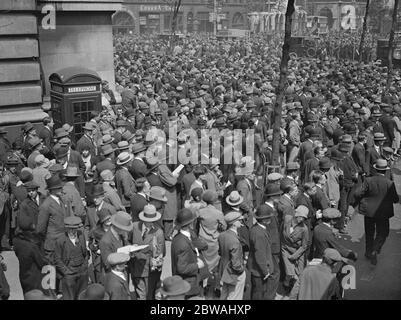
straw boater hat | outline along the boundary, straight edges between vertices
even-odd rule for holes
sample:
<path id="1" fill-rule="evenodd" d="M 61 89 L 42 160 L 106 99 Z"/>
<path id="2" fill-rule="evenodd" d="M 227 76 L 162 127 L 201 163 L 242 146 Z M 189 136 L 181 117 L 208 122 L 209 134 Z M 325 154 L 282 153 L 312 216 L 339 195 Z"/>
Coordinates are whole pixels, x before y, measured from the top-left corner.
<path id="1" fill-rule="evenodd" d="M 116 164 L 119 165 L 123 165 L 129 162 L 133 159 L 133 157 L 130 153 L 126 152 L 123 152 L 118 155 L 118 156 Z"/>
<path id="2" fill-rule="evenodd" d="M 151 204 L 147 205 L 145 205 L 144 209 L 139 214 L 139 218 L 141 221 L 148 222 L 154 222 L 160 220 L 161 216 L 161 213 L 157 212 L 155 206 Z"/>
<path id="3" fill-rule="evenodd" d="M 239 191 L 232 191 L 229 196 L 226 197 L 226 203 L 231 206 L 239 206 L 243 201 L 243 197 L 237 192 Z"/>
<path id="4" fill-rule="evenodd" d="M 389 170 L 390 168 L 388 166 L 388 162 L 384 159 L 377 159 L 375 164 L 373 166 L 374 169 L 379 170 Z"/>

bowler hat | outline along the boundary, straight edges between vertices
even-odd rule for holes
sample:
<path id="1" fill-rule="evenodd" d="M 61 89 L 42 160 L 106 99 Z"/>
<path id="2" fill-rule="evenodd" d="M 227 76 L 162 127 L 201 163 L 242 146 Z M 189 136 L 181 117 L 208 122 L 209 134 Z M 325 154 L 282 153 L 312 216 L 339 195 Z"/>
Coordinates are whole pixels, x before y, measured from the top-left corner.
<path id="1" fill-rule="evenodd" d="M 150 199 L 154 199 L 163 202 L 167 202 L 166 191 L 163 187 L 157 186 L 152 186 L 150 189 L 149 193 L 149 197 Z"/>
<path id="2" fill-rule="evenodd" d="M 101 148 L 102 154 L 106 156 L 113 153 L 117 149 L 113 148 L 111 144 L 104 144 L 106 145 L 102 145 Z"/>
<path id="3" fill-rule="evenodd" d="M 65 137 L 66 137 L 70 134 L 63 128 L 59 128 L 55 129 L 54 133 L 55 137 L 57 140 L 62 138 Z"/>
<path id="4" fill-rule="evenodd" d="M 109 294 L 105 291 L 105 287 L 102 285 L 98 283 L 95 283 L 88 285 L 88 287 L 83 291 L 79 294 L 78 299 L 79 300 L 109 300 L 110 298 Z"/>
<path id="5" fill-rule="evenodd" d="M 156 209 L 154 205 L 150 204 L 146 205 L 145 204 L 143 211 L 142 210 L 139 214 L 139 218 L 141 221 L 148 222 L 154 222 L 160 220 L 161 216 L 161 213 L 156 211 Z"/>
<path id="6" fill-rule="evenodd" d="M 111 221 L 112 225 L 118 228 L 128 232 L 132 230 L 133 229 L 133 225 L 131 215 L 123 211 L 118 211 L 117 213 L 112 215 Z"/>
<path id="7" fill-rule="evenodd" d="M 273 210 L 269 205 L 263 204 L 256 209 L 255 214 L 255 218 L 256 220 L 260 220 L 270 218 L 274 216 L 274 214 Z"/>
<path id="8" fill-rule="evenodd" d="M 118 145 L 117 143 L 118 149 L 121 151 L 130 149 L 129 148 L 129 143 L 126 141 L 120 141 L 119 143 L 118 141 Z"/>
<path id="9" fill-rule="evenodd" d="M 239 192 L 234 190 L 234 191 L 231 192 L 229 196 L 226 197 L 226 203 L 231 206 L 237 206 L 241 204 L 243 201 L 243 197 L 238 193 Z"/>
<path id="10" fill-rule="evenodd" d="M 182 208 L 184 209 L 179 210 L 176 217 L 175 222 L 178 228 L 179 227 L 183 227 L 190 224 L 191 223 L 197 218 L 196 214 L 194 214 L 191 210 L 187 208 Z"/>
<path id="11" fill-rule="evenodd" d="M 69 216 L 65 218 L 64 219 L 64 224 L 65 228 L 72 228 L 76 229 L 81 227 L 82 225 L 82 221 L 79 217 L 75 216 Z"/>
<path id="12" fill-rule="evenodd" d="M 381 141 L 387 140 L 386 139 L 386 138 L 382 132 L 378 132 L 374 133 L 374 140 Z"/>
<path id="13" fill-rule="evenodd" d="M 40 185 L 33 181 L 26 181 L 28 182 L 24 183 L 24 187 L 28 190 L 27 191 L 31 190 L 35 190 L 39 188 L 40 186 Z"/>
<path id="14" fill-rule="evenodd" d="M 55 153 L 56 159 L 61 159 L 67 157 L 69 150 L 69 148 L 67 147 L 63 147 L 63 146 L 59 148 L 57 148 Z"/>
<path id="15" fill-rule="evenodd" d="M 30 122 L 25 123 L 22 127 L 22 129 L 25 134 L 34 129 L 34 127 L 32 123 Z"/>
<path id="16" fill-rule="evenodd" d="M 138 142 L 138 143 L 133 144 L 132 148 L 132 152 L 134 155 L 146 150 L 146 146 L 142 142 Z"/>
<path id="17" fill-rule="evenodd" d="M 96 184 L 94 187 L 92 194 L 93 197 L 101 196 L 104 195 L 105 192 L 102 184 Z M 105 171 L 107 171 L 105 170 L 103 171 L 101 172 L 103 173 Z"/>
<path id="18" fill-rule="evenodd" d="M 187 281 L 182 279 L 180 276 L 176 275 L 172 276 L 171 276 L 164 279 L 160 291 L 163 295 L 170 296 L 175 296 L 184 294 L 190 291 L 191 287 L 191 285 Z"/>
<path id="19" fill-rule="evenodd" d="M 93 131 L 94 129 L 94 125 L 88 122 L 86 122 L 84 126 L 81 128 L 84 130 Z"/>
<path id="20" fill-rule="evenodd" d="M 61 180 L 60 179 L 59 175 L 54 175 L 47 179 L 46 178 L 47 189 L 50 190 L 57 189 L 61 189 L 63 188 L 63 184 Z"/>
<path id="21" fill-rule="evenodd" d="M 331 167 L 331 163 L 329 158 L 325 157 L 321 159 L 320 158 L 319 164 L 319 168 L 322 169 L 330 169 Z"/>
<path id="22" fill-rule="evenodd" d="M 103 136 L 101 140 L 101 145 L 102 147 L 113 143 L 113 139 L 114 140 L 112 136 L 108 134 L 107 134 Z"/>

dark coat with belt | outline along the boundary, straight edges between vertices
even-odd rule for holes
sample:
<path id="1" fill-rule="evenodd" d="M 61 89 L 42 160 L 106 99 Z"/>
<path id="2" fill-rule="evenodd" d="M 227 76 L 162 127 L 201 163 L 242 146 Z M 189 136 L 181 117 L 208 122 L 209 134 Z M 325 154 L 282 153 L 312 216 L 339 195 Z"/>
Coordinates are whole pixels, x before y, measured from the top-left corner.
<path id="1" fill-rule="evenodd" d="M 271 241 L 267 232 L 267 231 L 258 224 L 255 224 L 250 230 L 250 250 L 249 255 L 248 262 L 247 266 L 252 276 L 263 278 L 267 275 L 273 273 L 274 267 L 271 249 Z"/>
<path id="2" fill-rule="evenodd" d="M 13 240 L 14 251 L 18 259 L 19 263 L 19 277 L 23 293 L 36 289 L 42 289 L 41 283 L 43 276 L 41 272 L 43 267 L 46 263 L 43 254 L 40 250 L 37 237 L 33 233 L 27 232 L 19 232 Z"/>
<path id="3" fill-rule="evenodd" d="M 388 219 L 394 216 L 394 208 L 393 204 L 398 202 L 399 198 L 394 183 L 389 179 L 382 175 L 378 174 L 372 177 L 367 177 L 360 188 L 356 190 L 355 197 L 360 199 L 359 212 L 364 216 L 377 218 Z"/>
<path id="4" fill-rule="evenodd" d="M 112 272 L 111 272 L 107 274 L 106 275 L 104 281 L 104 285 L 106 293 L 109 295 L 109 299 L 112 300 L 131 300 L 131 297 L 129 289 L 128 278 L 128 276 L 126 281 L 123 280 L 123 279 Z"/>
<path id="5" fill-rule="evenodd" d="M 197 254 L 193 242 L 186 236 L 179 232 L 179 233 L 175 235 L 172 241 L 171 248 L 171 255 L 172 275 L 179 275 L 185 280 L 190 283 L 191 287 L 190 291 L 185 295 L 195 295 L 199 294 L 200 290 L 199 282 L 200 280 L 200 275 L 197 263 Z"/>
<path id="6" fill-rule="evenodd" d="M 67 209 L 64 203 L 60 201 L 60 205 L 49 195 L 39 208 L 38 222 L 36 227 L 36 231 L 44 240 L 44 249 L 50 251 L 54 251 L 55 241 L 64 234 L 65 230 L 64 225 L 64 219 L 67 215 Z"/>
<path id="7" fill-rule="evenodd" d="M 352 251 L 346 248 L 340 244 L 334 233 L 332 228 L 327 225 L 323 223 L 319 223 L 314 229 L 313 234 L 313 242 L 315 251 L 313 257 L 316 258 L 322 258 L 325 249 L 330 248 L 336 249 L 340 253 L 342 257 L 347 257 Z"/>
<path id="8" fill-rule="evenodd" d="M 219 251 L 220 259 L 218 269 L 219 279 L 225 283 L 231 284 L 235 285 L 238 281 L 238 277 L 243 273 L 245 269 L 243 253 L 241 244 L 237 234 L 229 228 L 228 230 L 220 234 L 218 239 L 219 247 Z"/>

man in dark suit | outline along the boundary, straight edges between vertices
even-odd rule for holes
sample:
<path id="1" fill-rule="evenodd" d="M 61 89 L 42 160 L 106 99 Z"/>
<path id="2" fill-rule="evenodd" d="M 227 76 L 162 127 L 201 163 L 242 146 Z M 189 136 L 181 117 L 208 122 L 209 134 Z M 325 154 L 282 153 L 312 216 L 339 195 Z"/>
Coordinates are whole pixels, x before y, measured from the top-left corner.
<path id="1" fill-rule="evenodd" d="M 53 145 L 53 126 L 54 124 L 53 119 L 48 116 L 47 116 L 42 120 L 43 124 L 43 128 L 39 131 L 38 137 L 42 139 L 46 152 L 43 153 L 49 158 L 49 153 L 51 152 Z"/>
<path id="2" fill-rule="evenodd" d="M 132 147 L 132 152 L 134 156 L 133 160 L 128 168 L 128 169 L 132 176 L 135 180 L 142 177 L 146 177 L 148 171 L 147 170 L 147 166 L 144 161 L 145 154 L 146 148 L 144 144 L 142 143 L 135 143 Z"/>
<path id="3" fill-rule="evenodd" d="M 246 275 L 245 270 L 245 265 L 241 242 L 240 242 L 237 230 L 243 225 L 241 221 L 243 218 L 241 213 L 237 211 L 232 211 L 223 216 L 227 224 L 227 230 L 219 235 L 218 241 L 219 243 L 219 251 L 220 259 L 218 269 L 219 278 L 223 284 L 221 296 L 221 300 L 242 300 L 245 286 Z"/>
<path id="4" fill-rule="evenodd" d="M 77 145 L 77 150 L 80 154 L 84 148 L 86 150 L 88 149 L 93 157 L 97 156 L 97 147 L 94 140 L 93 135 L 94 126 L 90 123 L 88 122 L 82 128 L 84 132 L 84 135 L 78 140 Z"/>
<path id="5" fill-rule="evenodd" d="M 369 166 L 367 162 L 365 145 L 367 141 L 367 139 L 366 134 L 362 133 L 360 133 L 358 137 L 358 143 L 356 143 L 351 153 L 353 159 L 358 169 L 359 177 L 366 176 L 369 174 Z"/>
<path id="6" fill-rule="evenodd" d="M 316 192 L 312 195 L 312 203 L 314 207 L 315 210 L 320 210 L 322 211 L 330 207 L 330 203 L 328 198 L 324 190 L 324 187 L 326 183 L 326 177 L 324 173 L 322 171 L 318 170 L 319 171 L 315 171 L 312 175 L 312 181 L 315 185 Z"/>
<path id="7" fill-rule="evenodd" d="M 115 178 L 117 191 L 120 198 L 124 207 L 125 207 L 127 212 L 130 212 L 131 199 L 137 191 L 134 178 L 133 178 L 128 169 L 129 164 L 132 159 L 132 155 L 127 152 L 123 152 L 119 154 L 116 163 L 119 167 L 116 172 Z"/>
<path id="8" fill-rule="evenodd" d="M 19 204 L 19 209 L 17 213 L 17 227 L 19 227 L 18 223 L 22 216 L 27 218 L 32 224 L 34 228 L 36 228 L 39 212 L 39 206 L 43 203 L 45 199 L 38 192 L 39 185 L 32 181 L 28 181 L 30 182 L 25 183 L 23 187 L 24 187 L 27 193 L 27 197 Z"/>
<path id="9" fill-rule="evenodd" d="M 274 214 L 272 209 L 266 205 L 261 205 L 256 209 L 255 216 L 257 222 L 250 230 L 250 252 L 247 266 L 251 274 L 252 290 L 251 296 L 253 300 L 266 300 L 272 297 L 267 297 L 268 289 L 268 279 L 274 271 L 274 264 L 271 249 L 271 241 L 266 228 Z"/>
<path id="10" fill-rule="evenodd" d="M 101 152 L 104 157 L 104 159 L 96 164 L 96 170 L 99 177 L 101 173 L 101 172 L 105 170 L 110 170 L 114 175 L 116 170 L 115 161 L 115 150 L 117 150 L 113 148 L 111 144 L 106 144 L 101 147 Z"/>
<path id="11" fill-rule="evenodd" d="M 314 258 L 322 258 L 324 253 L 325 249 L 330 248 L 336 249 L 340 253 L 342 257 L 354 260 L 358 259 L 357 258 L 357 254 L 351 250 L 346 248 L 342 245 L 341 245 L 334 232 L 333 227 L 336 223 L 336 221 L 341 215 L 340 211 L 334 208 L 328 208 L 322 211 L 322 219 L 320 223 L 316 226 L 313 232 L 313 236 Z"/>
<path id="12" fill-rule="evenodd" d="M 99 247 L 101 255 L 102 261 L 102 268 L 106 273 L 111 271 L 111 267 L 108 261 L 108 256 L 112 253 L 117 252 L 118 249 L 124 246 L 128 245 L 128 233 L 132 231 L 133 227 L 131 216 L 127 212 L 120 211 L 111 217 L 111 225 L 110 229 L 106 232 L 102 238 L 99 243 Z"/>
<path id="13" fill-rule="evenodd" d="M 389 179 L 385 177 L 386 171 L 390 169 L 388 166 L 387 161 L 383 159 L 378 159 L 374 167 L 377 173 L 373 176 L 366 179 L 360 189 L 356 190 L 356 195 L 357 199 L 360 199 L 359 212 L 366 217 L 364 219 L 366 242 L 366 251 L 365 256 L 371 259 L 372 264 L 377 265 L 377 254 L 380 253 L 382 247 L 389 234 L 389 220 L 394 214 L 394 209 L 393 204 L 398 202 L 399 198 L 394 183 Z"/>
<path id="14" fill-rule="evenodd" d="M 191 289 L 186 294 L 187 297 L 195 296 L 200 294 L 200 271 L 205 265 L 198 252 L 194 244 L 191 231 L 193 227 L 193 223 L 197 217 L 191 210 L 184 208 L 177 213 L 177 217 L 175 221 L 176 225 L 179 229 L 179 232 L 173 238 L 171 246 L 171 257 L 172 275 L 179 275 L 191 285 Z"/>
<path id="15" fill-rule="evenodd" d="M 379 121 L 381 122 L 386 139 L 385 146 L 389 146 L 391 147 L 395 136 L 394 132 L 396 125 L 396 124 L 391 114 L 393 112 L 392 111 L 391 107 L 387 106 L 383 108 L 384 115 L 381 117 Z"/>
<path id="16" fill-rule="evenodd" d="M 386 139 L 383 133 L 379 132 L 375 132 L 377 133 L 374 133 L 374 143 L 373 147 L 369 148 L 367 151 L 369 167 L 369 175 L 371 176 L 375 174 L 375 170 L 373 167 L 377 160 L 381 158 L 382 150 L 384 143 Z"/>
<path id="17" fill-rule="evenodd" d="M 131 199 L 131 212 L 132 218 L 134 222 L 139 221 L 139 217 L 138 216 L 141 211 L 143 211 L 144 207 L 148 204 L 147 197 L 145 193 L 145 192 L 149 191 L 149 184 L 146 179 L 147 178 L 144 177 L 136 179 L 135 184 L 136 182 L 137 193 L 135 193 Z"/>
<path id="18" fill-rule="evenodd" d="M 120 253 L 110 253 L 107 258 L 107 262 L 111 267 L 111 271 L 105 277 L 104 282 L 105 290 L 108 295 L 110 300 L 131 300 L 131 295 L 129 289 L 129 279 L 126 270 L 128 261 L 130 260 L 130 256 L 128 254 Z"/>
<path id="19" fill-rule="evenodd" d="M 54 264 L 54 253 L 56 240 L 62 236 L 65 232 L 64 225 L 64 219 L 67 215 L 67 207 L 62 201 L 62 191 L 63 185 L 58 175 L 55 175 L 46 180 L 49 195 L 40 206 L 39 209 L 38 221 L 36 227 L 36 231 L 44 242 L 45 255 L 49 264 Z"/>

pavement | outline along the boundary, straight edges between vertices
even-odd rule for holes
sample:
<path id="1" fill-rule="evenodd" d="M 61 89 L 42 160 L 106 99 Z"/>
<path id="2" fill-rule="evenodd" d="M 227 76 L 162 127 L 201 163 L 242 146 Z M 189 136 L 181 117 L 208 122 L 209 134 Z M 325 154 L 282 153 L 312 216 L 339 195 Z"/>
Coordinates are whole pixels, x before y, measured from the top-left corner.
<path id="1" fill-rule="evenodd" d="M 353 216 L 347 227 L 348 235 L 341 235 L 341 241 L 345 246 L 355 251 L 358 255 L 358 260 L 354 263 L 355 271 L 355 287 L 345 290 L 345 299 L 352 300 L 401 300 L 401 204 L 395 204 L 395 216 L 390 219 L 390 234 L 386 241 L 378 258 L 378 262 L 375 267 L 364 257 L 365 249 L 365 238 L 364 231 L 363 216 L 356 212 L 353 212 Z M 2 254 L 7 264 L 8 268 L 5 274 L 9 283 L 11 291 L 10 300 L 22 300 L 23 296 L 18 274 L 19 270 L 18 261 L 13 251 L 2 252 Z M 171 275 L 171 261 L 170 252 L 171 242 L 166 242 L 166 256 L 161 278 L 163 279 Z M 401 162 L 397 162 L 393 171 L 397 191 L 401 196 Z"/>

